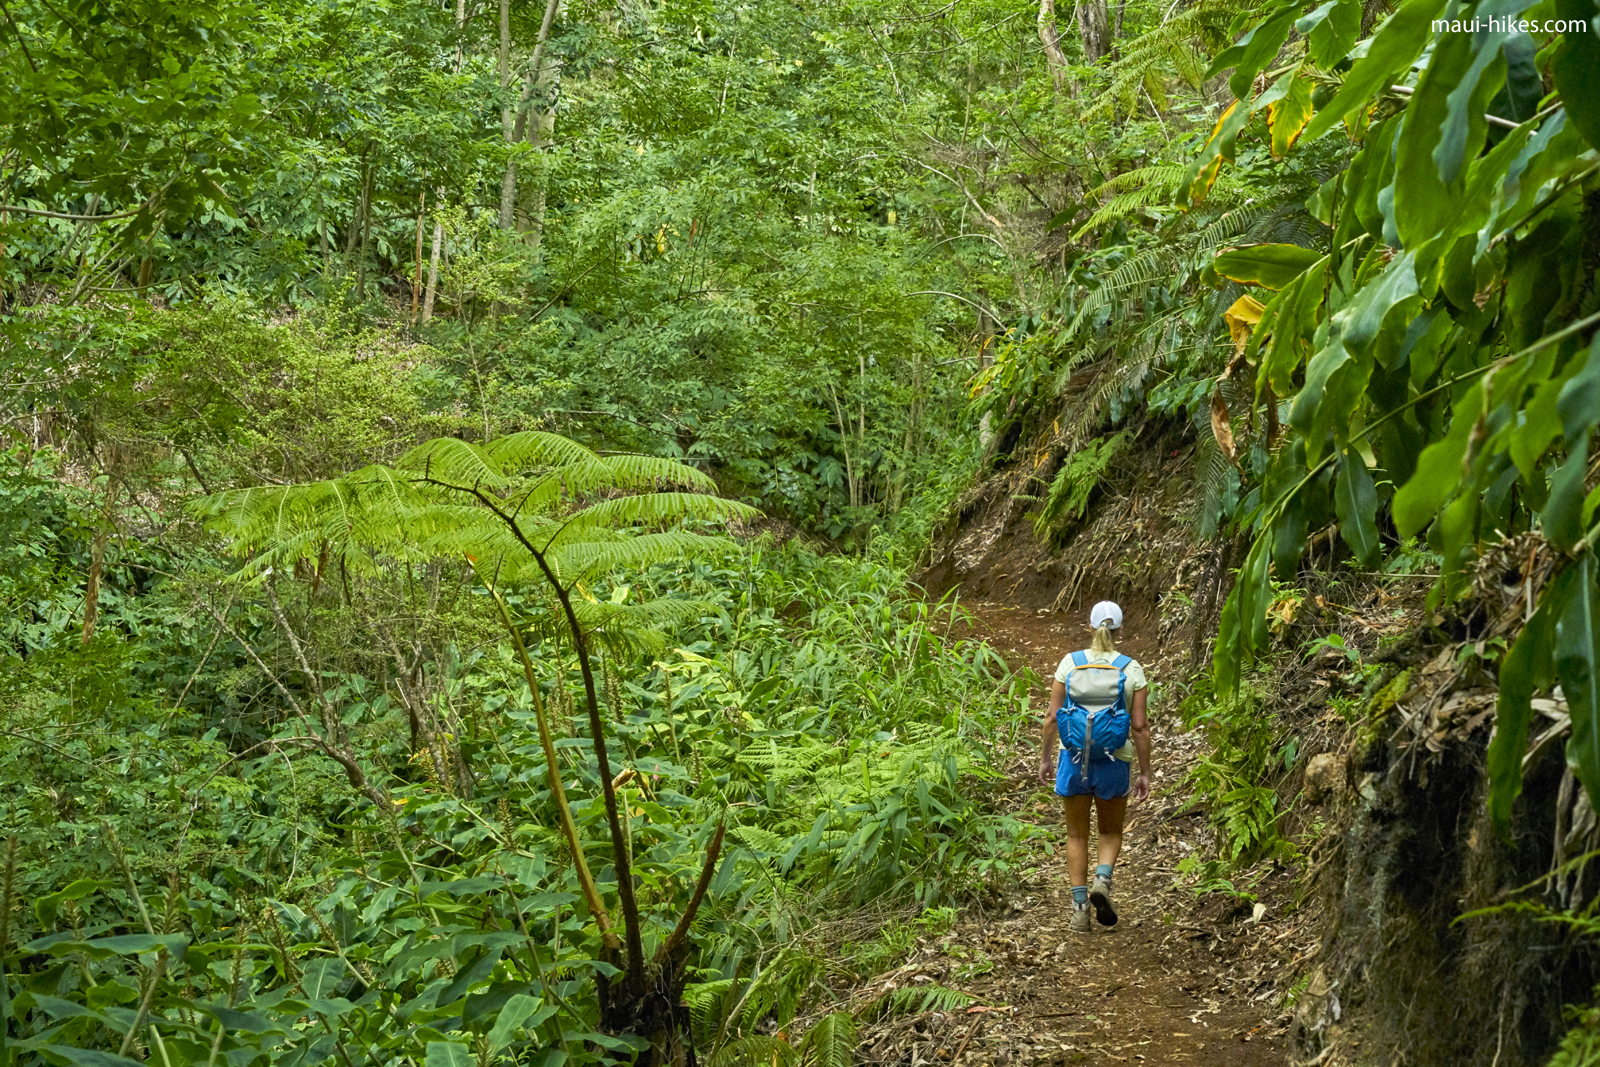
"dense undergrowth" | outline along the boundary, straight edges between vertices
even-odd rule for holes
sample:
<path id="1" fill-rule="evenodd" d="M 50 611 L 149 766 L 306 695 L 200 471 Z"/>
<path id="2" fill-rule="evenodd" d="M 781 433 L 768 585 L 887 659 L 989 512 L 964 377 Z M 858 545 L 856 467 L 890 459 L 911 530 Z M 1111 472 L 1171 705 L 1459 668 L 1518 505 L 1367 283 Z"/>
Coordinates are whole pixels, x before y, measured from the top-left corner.
<path id="1" fill-rule="evenodd" d="M 343 595 L 311 575 L 269 577 L 269 593 L 161 576 L 159 548 L 135 539 L 107 551 L 101 628 L 85 651 L 38 648 L 8 661 L 4 694 L 7 868 L 7 907 L 15 1063 L 98 1062 L 107 1052 L 177 1063 L 486 1062 L 502 1054 L 554 1064 L 636 1055 L 639 1038 L 599 1033 L 594 974 L 608 968 L 555 823 L 529 693 L 512 652 L 492 636 L 491 608 L 460 566 L 355 579 Z M 985 644 L 952 637 L 960 608 L 915 599 L 892 560 L 853 560 L 760 541 L 708 561 L 654 566 L 588 588 L 603 603 L 650 595 L 701 604 L 656 655 L 606 655 L 603 703 L 651 952 L 669 935 L 663 916 L 688 894 L 716 823 L 726 820 L 727 838 L 694 933 L 690 1033 L 701 1054 L 781 1027 L 826 989 L 819 918 L 866 904 L 950 903 L 1008 875 L 1027 829 L 983 806 L 994 753 L 1022 724 L 1030 678 L 1012 674 Z M 532 647 L 575 819 L 607 901 L 615 891 L 586 722 L 572 716 L 577 670 L 550 642 Z M 352 787 L 342 767 L 296 742 L 304 730 L 243 644 L 274 665 L 295 653 L 270 616 L 279 604 L 327 675 L 326 695 L 364 772 L 393 802 L 385 812 Z M 8 602 L 45 623 L 50 566 L 7 571 Z M 83 501 L 12 466 L 5 482 L 70 521 Z M 400 687 L 424 690 L 436 732 L 432 745 L 417 744 Z M 394 623 L 420 651 L 409 677 L 395 668 L 376 631 Z M 57 564 L 89 549 L 71 521 L 45 522 Z M 848 1047 L 850 1022 L 845 1015 L 818 1026 L 811 1044 Z M 406 617 L 408 598 L 422 596 L 438 609 L 425 630 Z M 361 613 L 390 598 L 396 615 L 377 626 Z"/>

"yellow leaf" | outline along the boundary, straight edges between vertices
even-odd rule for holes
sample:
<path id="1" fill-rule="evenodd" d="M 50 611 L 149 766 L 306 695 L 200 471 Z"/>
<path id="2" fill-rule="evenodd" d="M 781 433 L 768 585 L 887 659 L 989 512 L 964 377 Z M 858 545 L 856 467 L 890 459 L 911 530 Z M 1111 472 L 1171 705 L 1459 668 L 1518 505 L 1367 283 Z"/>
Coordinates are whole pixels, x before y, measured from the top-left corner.
<path id="1" fill-rule="evenodd" d="M 1219 381 L 1218 385 L 1214 391 L 1211 403 L 1211 425 L 1219 448 L 1229 460 L 1237 465 L 1237 449 L 1226 404 L 1222 394 Z"/>
<path id="2" fill-rule="evenodd" d="M 1292 82 L 1285 97 L 1269 106 L 1271 130 L 1271 151 L 1275 158 L 1283 158 L 1313 115 L 1311 80 L 1297 76 Z"/>
<path id="3" fill-rule="evenodd" d="M 1228 309 L 1224 313 L 1224 318 L 1229 330 L 1230 336 L 1234 343 L 1236 355 L 1243 354 L 1251 336 L 1252 328 L 1259 323 L 1265 306 L 1248 294 L 1242 296 Z"/>

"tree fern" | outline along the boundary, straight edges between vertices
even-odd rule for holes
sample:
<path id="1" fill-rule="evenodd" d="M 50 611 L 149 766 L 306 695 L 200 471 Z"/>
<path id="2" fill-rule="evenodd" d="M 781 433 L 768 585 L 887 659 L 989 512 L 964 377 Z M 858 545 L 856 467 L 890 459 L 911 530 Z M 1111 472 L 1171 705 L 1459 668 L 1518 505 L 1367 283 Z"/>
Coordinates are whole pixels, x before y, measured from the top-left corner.
<path id="1" fill-rule="evenodd" d="M 643 455 L 602 456 L 554 434 L 522 433 L 481 445 L 443 437 L 412 448 L 391 467 L 373 465 L 340 479 L 268 490 L 243 490 L 214 494 L 195 503 L 193 511 L 250 557 L 240 576 L 262 577 L 310 558 L 371 567 L 426 557 L 466 559 L 493 599 L 520 661 L 535 708 L 552 793 L 582 889 L 613 957 L 620 951 L 623 973 L 601 1000 L 637 999 L 648 986 L 638 903 L 635 899 L 628 842 L 620 820 L 589 648 L 595 643 L 657 651 L 664 645 L 658 626 L 704 609 L 689 601 L 660 601 L 647 605 L 603 604 L 577 593 L 583 585 L 619 568 L 635 568 L 722 548 L 726 541 L 682 530 L 650 532 L 644 528 L 682 519 L 718 520 L 756 515 L 754 509 L 701 492 L 663 492 L 675 487 L 702 491 L 716 488 L 705 474 L 685 464 Z M 625 941 L 620 946 L 583 854 L 562 784 L 547 714 L 523 635 L 528 632 L 571 642 L 578 661 L 610 835 Z M 544 608 L 515 618 L 501 589 L 518 584 L 545 591 Z M 694 904 L 678 926 L 687 931 Z M 715 859 L 715 846 L 706 857 L 707 873 Z"/>

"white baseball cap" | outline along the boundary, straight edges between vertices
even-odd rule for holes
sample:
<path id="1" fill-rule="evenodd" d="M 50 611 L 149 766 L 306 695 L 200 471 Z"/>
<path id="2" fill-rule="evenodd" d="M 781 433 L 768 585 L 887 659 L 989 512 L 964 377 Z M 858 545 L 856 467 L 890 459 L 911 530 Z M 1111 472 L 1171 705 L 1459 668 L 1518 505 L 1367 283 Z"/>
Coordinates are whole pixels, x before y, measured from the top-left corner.
<path id="1" fill-rule="evenodd" d="M 1092 627 L 1098 628 L 1103 624 L 1112 629 L 1119 629 L 1123 620 L 1123 614 L 1119 605 L 1110 601 L 1102 601 L 1095 604 L 1091 611 L 1090 620 Z"/>

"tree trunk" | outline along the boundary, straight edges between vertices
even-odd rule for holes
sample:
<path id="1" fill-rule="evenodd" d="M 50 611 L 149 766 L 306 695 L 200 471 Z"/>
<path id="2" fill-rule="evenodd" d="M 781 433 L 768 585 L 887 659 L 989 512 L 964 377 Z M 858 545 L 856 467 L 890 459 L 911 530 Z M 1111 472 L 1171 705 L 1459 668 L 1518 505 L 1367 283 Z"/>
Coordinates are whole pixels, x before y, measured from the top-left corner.
<path id="1" fill-rule="evenodd" d="M 1114 30 L 1113 35 L 1113 40 L 1118 40 L 1122 39 L 1126 0 L 1118 0 Z"/>
<path id="2" fill-rule="evenodd" d="M 499 41 L 497 66 L 498 84 L 502 102 L 502 133 L 504 141 L 509 148 L 514 144 L 513 133 L 516 111 L 509 98 L 511 83 L 510 52 L 511 45 L 510 28 L 510 0 L 499 0 Z M 499 216 L 499 227 L 504 231 L 512 228 L 512 208 L 515 192 L 515 162 L 512 158 L 508 163 L 502 186 Z"/>
<path id="3" fill-rule="evenodd" d="M 1077 9 L 1080 34 L 1087 61 L 1091 63 L 1097 62 L 1109 52 L 1109 21 L 1106 0 L 1081 0 Z"/>
<path id="4" fill-rule="evenodd" d="M 427 283 L 419 323 L 424 324 L 431 320 L 435 301 L 443 245 L 444 231 L 442 221 L 436 221 L 434 227 Z"/>
<path id="5" fill-rule="evenodd" d="M 1060 36 L 1056 21 L 1054 0 L 1040 0 L 1037 22 L 1037 31 L 1044 49 L 1047 65 L 1058 97 L 1064 92 L 1066 81 L 1066 61 L 1060 45 Z"/>
<path id="6" fill-rule="evenodd" d="M 371 214 L 371 203 L 375 178 L 374 171 L 369 167 L 364 195 L 360 234 L 360 248 L 357 279 L 357 297 L 360 302 L 365 300 L 365 287 L 370 236 Z"/>
<path id="7" fill-rule="evenodd" d="M 516 144 L 524 139 L 527 129 L 527 122 L 536 89 L 544 73 L 544 52 L 561 0 L 547 0 L 546 8 L 520 98 L 514 111 L 508 106 L 503 113 L 503 134 L 509 151 L 514 151 Z M 517 203 L 517 163 L 514 153 L 507 161 L 501 192 L 499 225 L 502 230 L 510 230 L 516 225 L 515 210 Z M 508 0 L 501 0 L 501 72 L 502 92 L 508 92 L 510 83 Z"/>
<path id="8" fill-rule="evenodd" d="M 525 183 L 519 206 L 518 227 L 525 232 L 528 246 L 535 251 L 540 247 L 546 210 L 549 166 L 545 150 L 553 141 L 556 119 L 556 97 L 559 91 L 559 66 L 547 57 L 540 61 L 535 80 L 535 98 L 537 105 L 531 112 L 527 140 L 536 152 L 533 165 L 534 170 Z"/>
<path id="9" fill-rule="evenodd" d="M 425 188 L 419 195 L 419 210 L 417 221 L 415 252 L 415 269 L 413 281 L 413 296 L 410 320 L 415 324 L 418 314 L 421 291 L 423 234 L 425 215 Z"/>

